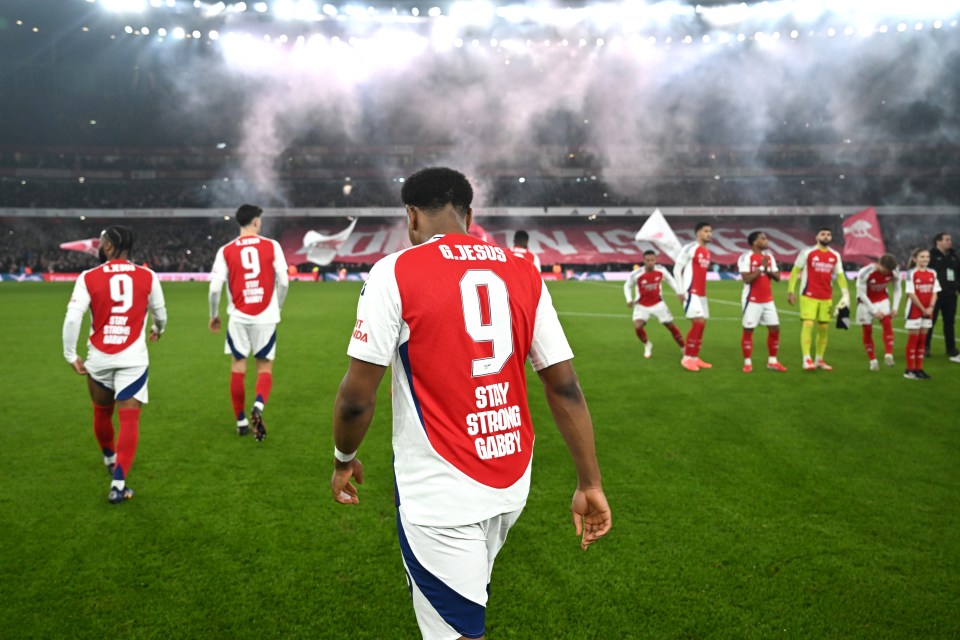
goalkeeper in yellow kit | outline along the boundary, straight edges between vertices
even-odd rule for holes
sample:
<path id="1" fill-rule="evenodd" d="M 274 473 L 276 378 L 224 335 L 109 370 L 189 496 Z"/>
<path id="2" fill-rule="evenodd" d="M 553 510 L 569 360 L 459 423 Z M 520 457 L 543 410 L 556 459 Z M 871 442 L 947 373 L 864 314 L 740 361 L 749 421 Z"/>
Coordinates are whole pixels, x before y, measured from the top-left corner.
<path id="1" fill-rule="evenodd" d="M 841 298 L 837 305 L 838 309 L 849 307 L 850 301 L 847 281 L 843 269 L 840 252 L 828 247 L 832 240 L 832 231 L 822 226 L 817 233 L 817 244 L 800 252 L 790 276 L 788 286 L 788 303 L 795 306 L 797 299 L 795 293 L 798 280 L 800 281 L 800 314 L 802 323 L 801 342 L 803 353 L 803 370 L 823 369 L 829 372 L 833 368 L 825 362 L 823 358 L 827 344 L 829 323 L 831 319 L 833 298 L 833 278 L 835 274 L 840 290 Z M 815 322 L 817 326 L 816 359 L 811 358 L 811 350 Z"/>

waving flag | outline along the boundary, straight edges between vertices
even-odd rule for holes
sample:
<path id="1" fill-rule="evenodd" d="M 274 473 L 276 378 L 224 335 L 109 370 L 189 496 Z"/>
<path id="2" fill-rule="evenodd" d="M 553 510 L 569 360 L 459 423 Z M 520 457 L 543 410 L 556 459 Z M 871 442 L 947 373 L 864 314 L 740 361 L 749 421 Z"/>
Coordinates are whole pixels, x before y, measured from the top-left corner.
<path id="1" fill-rule="evenodd" d="M 886 251 L 878 219 L 874 208 L 868 208 L 853 215 L 844 220 L 842 225 L 844 236 L 844 246 L 842 254 L 844 259 L 849 260 L 855 258 L 877 258 L 887 252 Z"/>
<path id="2" fill-rule="evenodd" d="M 635 241 L 649 241 L 673 260 L 679 255 L 682 246 L 669 224 L 659 209 L 655 209 L 653 213 L 647 220 L 635 236 Z"/>
<path id="3" fill-rule="evenodd" d="M 88 239 L 62 243 L 59 245 L 61 249 L 66 250 L 83 252 L 94 256 L 98 256 L 99 246 L 99 238 Z"/>
<path id="4" fill-rule="evenodd" d="M 340 248 L 348 238 L 356 226 L 357 218 L 353 220 L 345 230 L 333 235 L 327 235 L 311 230 L 304 235 L 303 242 L 303 248 L 297 251 L 297 254 L 306 254 L 308 261 L 321 266 L 330 265 Z"/>

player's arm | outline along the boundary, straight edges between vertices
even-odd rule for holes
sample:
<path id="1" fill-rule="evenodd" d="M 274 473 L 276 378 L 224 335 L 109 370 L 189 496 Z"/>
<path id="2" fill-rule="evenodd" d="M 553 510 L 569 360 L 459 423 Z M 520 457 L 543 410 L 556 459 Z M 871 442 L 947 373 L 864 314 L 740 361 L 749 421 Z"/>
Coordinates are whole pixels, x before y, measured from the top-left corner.
<path id="1" fill-rule="evenodd" d="M 157 275 L 154 271 L 152 275 L 153 282 L 148 300 L 148 304 L 153 322 L 151 328 L 150 341 L 156 341 L 164 333 L 167 322 L 167 314 L 165 306 L 165 298 Z"/>
<path id="2" fill-rule="evenodd" d="M 83 362 L 76 352 L 76 347 L 82 324 L 83 318 L 90 305 L 90 297 L 85 282 L 85 278 L 82 273 L 76 282 L 69 302 L 62 330 L 63 355 L 67 363 L 80 375 L 87 374 Z"/>
<path id="3" fill-rule="evenodd" d="M 893 275 L 893 280 L 891 284 L 893 288 L 891 315 L 895 317 L 897 315 L 900 305 L 903 293 L 903 284 L 901 275 L 899 270 L 894 270 Z"/>
<path id="4" fill-rule="evenodd" d="M 688 248 L 689 245 L 684 247 L 676 257 L 673 269 L 673 274 L 681 289 L 678 294 L 683 300 L 686 296 L 686 289 L 689 284 L 686 280 L 684 272 L 691 259 L 692 253 L 695 249 Z"/>
<path id="5" fill-rule="evenodd" d="M 280 244 L 274 240 L 274 268 L 276 276 L 276 289 L 278 306 L 282 308 L 289 288 L 289 277 L 287 271 L 287 264 Z"/>
<path id="6" fill-rule="evenodd" d="M 216 332 L 220 330 L 219 307 L 222 288 L 228 277 L 228 271 L 223 252 L 222 246 L 217 252 L 210 278 L 210 284 L 208 294 L 209 318 L 209 326 L 210 330 Z"/>
<path id="7" fill-rule="evenodd" d="M 627 306 L 633 306 L 637 300 L 634 297 L 634 288 L 636 284 L 637 276 L 637 271 L 633 271 L 628 277 L 624 284 L 623 290 L 625 297 Z"/>
<path id="8" fill-rule="evenodd" d="M 750 284 L 761 275 L 760 270 L 752 271 L 751 258 L 751 254 L 748 253 L 741 255 L 738 261 L 738 269 L 740 273 L 743 284 Z"/>
<path id="9" fill-rule="evenodd" d="M 359 485 L 363 481 L 362 464 L 355 456 L 373 418 L 377 390 L 387 367 L 352 358 L 348 370 L 341 383 L 334 405 L 333 430 L 335 449 L 335 466 L 331 482 L 331 490 L 335 500 L 343 504 L 355 504 L 359 502 L 356 487 L 349 482 L 353 477 Z"/>
<path id="10" fill-rule="evenodd" d="M 663 281 L 665 281 L 677 295 L 681 296 L 683 295 L 676 278 L 671 274 L 669 270 L 664 267 L 658 267 L 663 276 Z"/>
<path id="11" fill-rule="evenodd" d="M 837 254 L 838 258 L 835 269 L 836 276 L 838 285 L 840 289 L 841 298 L 837 306 L 838 309 L 850 307 L 850 296 L 848 283 L 839 254 Z"/>
<path id="12" fill-rule="evenodd" d="M 577 536 L 581 536 L 581 545 L 584 549 L 607 533 L 611 526 L 611 512 L 603 491 L 600 471 L 596 455 L 593 427 L 588 408 L 571 361 L 567 360 L 542 369 L 538 373 L 544 387 L 546 399 L 558 429 L 563 437 L 575 465 L 578 481 L 571 507 Z"/>
<path id="13" fill-rule="evenodd" d="M 362 465 L 355 455 L 372 420 L 377 388 L 397 349 L 402 323 L 402 304 L 394 271 L 396 257 L 388 257 L 375 264 L 371 270 L 358 301 L 356 324 L 351 329 L 351 337 L 347 352 L 351 360 L 335 401 L 333 421 L 335 466 L 331 480 L 331 489 L 334 500 L 343 504 L 358 504 L 357 489 L 349 482 L 352 477 L 362 482 Z"/>
<path id="14" fill-rule="evenodd" d="M 781 278 L 780 270 L 775 258 L 771 255 L 768 256 L 769 262 L 767 269 L 767 274 L 770 279 L 779 282 Z"/>
<path id="15" fill-rule="evenodd" d="M 874 305 L 869 299 L 868 294 L 868 289 L 869 277 L 872 271 L 869 267 L 865 267 L 858 272 L 856 280 L 856 294 L 858 305 L 863 305 L 867 307 L 874 316 L 878 315 L 878 305 Z"/>
<path id="16" fill-rule="evenodd" d="M 566 442 L 577 471 L 578 483 L 571 504 L 571 510 L 576 532 L 580 536 L 583 549 L 607 533 L 611 525 L 611 512 L 602 488 L 600 472 L 596 457 L 592 421 L 571 362 L 573 355 L 559 322 L 548 291 L 544 285 L 538 304 L 530 353 L 531 364 L 542 380 L 547 401 L 558 429 Z"/>

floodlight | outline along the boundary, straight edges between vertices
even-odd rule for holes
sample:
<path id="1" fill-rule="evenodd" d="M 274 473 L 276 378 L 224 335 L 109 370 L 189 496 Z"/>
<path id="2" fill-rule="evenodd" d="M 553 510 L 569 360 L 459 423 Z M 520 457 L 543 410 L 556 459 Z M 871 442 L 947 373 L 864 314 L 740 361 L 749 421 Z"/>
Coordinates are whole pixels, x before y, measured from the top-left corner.
<path id="1" fill-rule="evenodd" d="M 175 39 L 184 39 L 186 35 L 185 29 L 181 27 L 175 27 L 172 32 L 172 37 Z"/>

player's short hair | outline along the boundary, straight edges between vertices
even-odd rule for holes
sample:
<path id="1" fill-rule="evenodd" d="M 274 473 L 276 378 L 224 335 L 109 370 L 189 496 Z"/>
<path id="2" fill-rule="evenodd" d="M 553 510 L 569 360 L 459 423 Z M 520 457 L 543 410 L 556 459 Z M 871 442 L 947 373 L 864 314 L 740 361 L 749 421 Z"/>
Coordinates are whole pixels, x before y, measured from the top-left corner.
<path id="1" fill-rule="evenodd" d="M 261 216 L 263 212 L 262 208 L 249 204 L 243 204 L 236 210 L 235 218 L 239 226 L 244 227 L 248 226 L 256 218 Z"/>
<path id="2" fill-rule="evenodd" d="M 529 235 L 525 230 L 520 230 L 515 233 L 514 238 L 514 245 L 520 247 L 526 248 L 528 244 L 529 240 Z"/>
<path id="3" fill-rule="evenodd" d="M 898 265 L 896 258 L 890 254 L 885 254 L 879 257 L 878 263 L 885 269 L 889 271 L 892 271 L 896 269 Z"/>
<path id="4" fill-rule="evenodd" d="M 103 233 L 113 246 L 117 256 L 132 251 L 133 243 L 133 235 L 132 230 L 128 227 L 120 225 L 111 225 L 106 228 Z"/>
<path id="5" fill-rule="evenodd" d="M 643 254 L 644 257 L 651 255 L 655 256 L 656 254 L 656 252 L 652 250 L 645 250 Z"/>
<path id="6" fill-rule="evenodd" d="M 702 228 L 707 227 L 712 227 L 711 223 L 704 221 L 699 221 L 695 226 L 695 233 L 698 233 Z"/>
<path id="7" fill-rule="evenodd" d="M 757 230 L 750 233 L 747 238 L 748 245 L 752 247 L 761 234 L 765 232 Z"/>
<path id="8" fill-rule="evenodd" d="M 461 215 L 466 215 L 473 201 L 473 190 L 467 178 L 461 172 L 445 167 L 431 167 L 419 170 L 406 179 L 401 190 L 401 198 L 404 204 L 429 212 L 438 211 L 449 204 Z"/>
<path id="9" fill-rule="evenodd" d="M 822 226 L 818 228 L 816 233 L 818 234 L 822 231 L 827 231 L 831 233 L 832 235 L 833 231 L 830 227 L 824 226 Z"/>
<path id="10" fill-rule="evenodd" d="M 940 232 L 934 236 L 934 244 L 941 242 L 943 240 L 945 236 L 949 236 L 951 235 L 947 232 Z"/>

